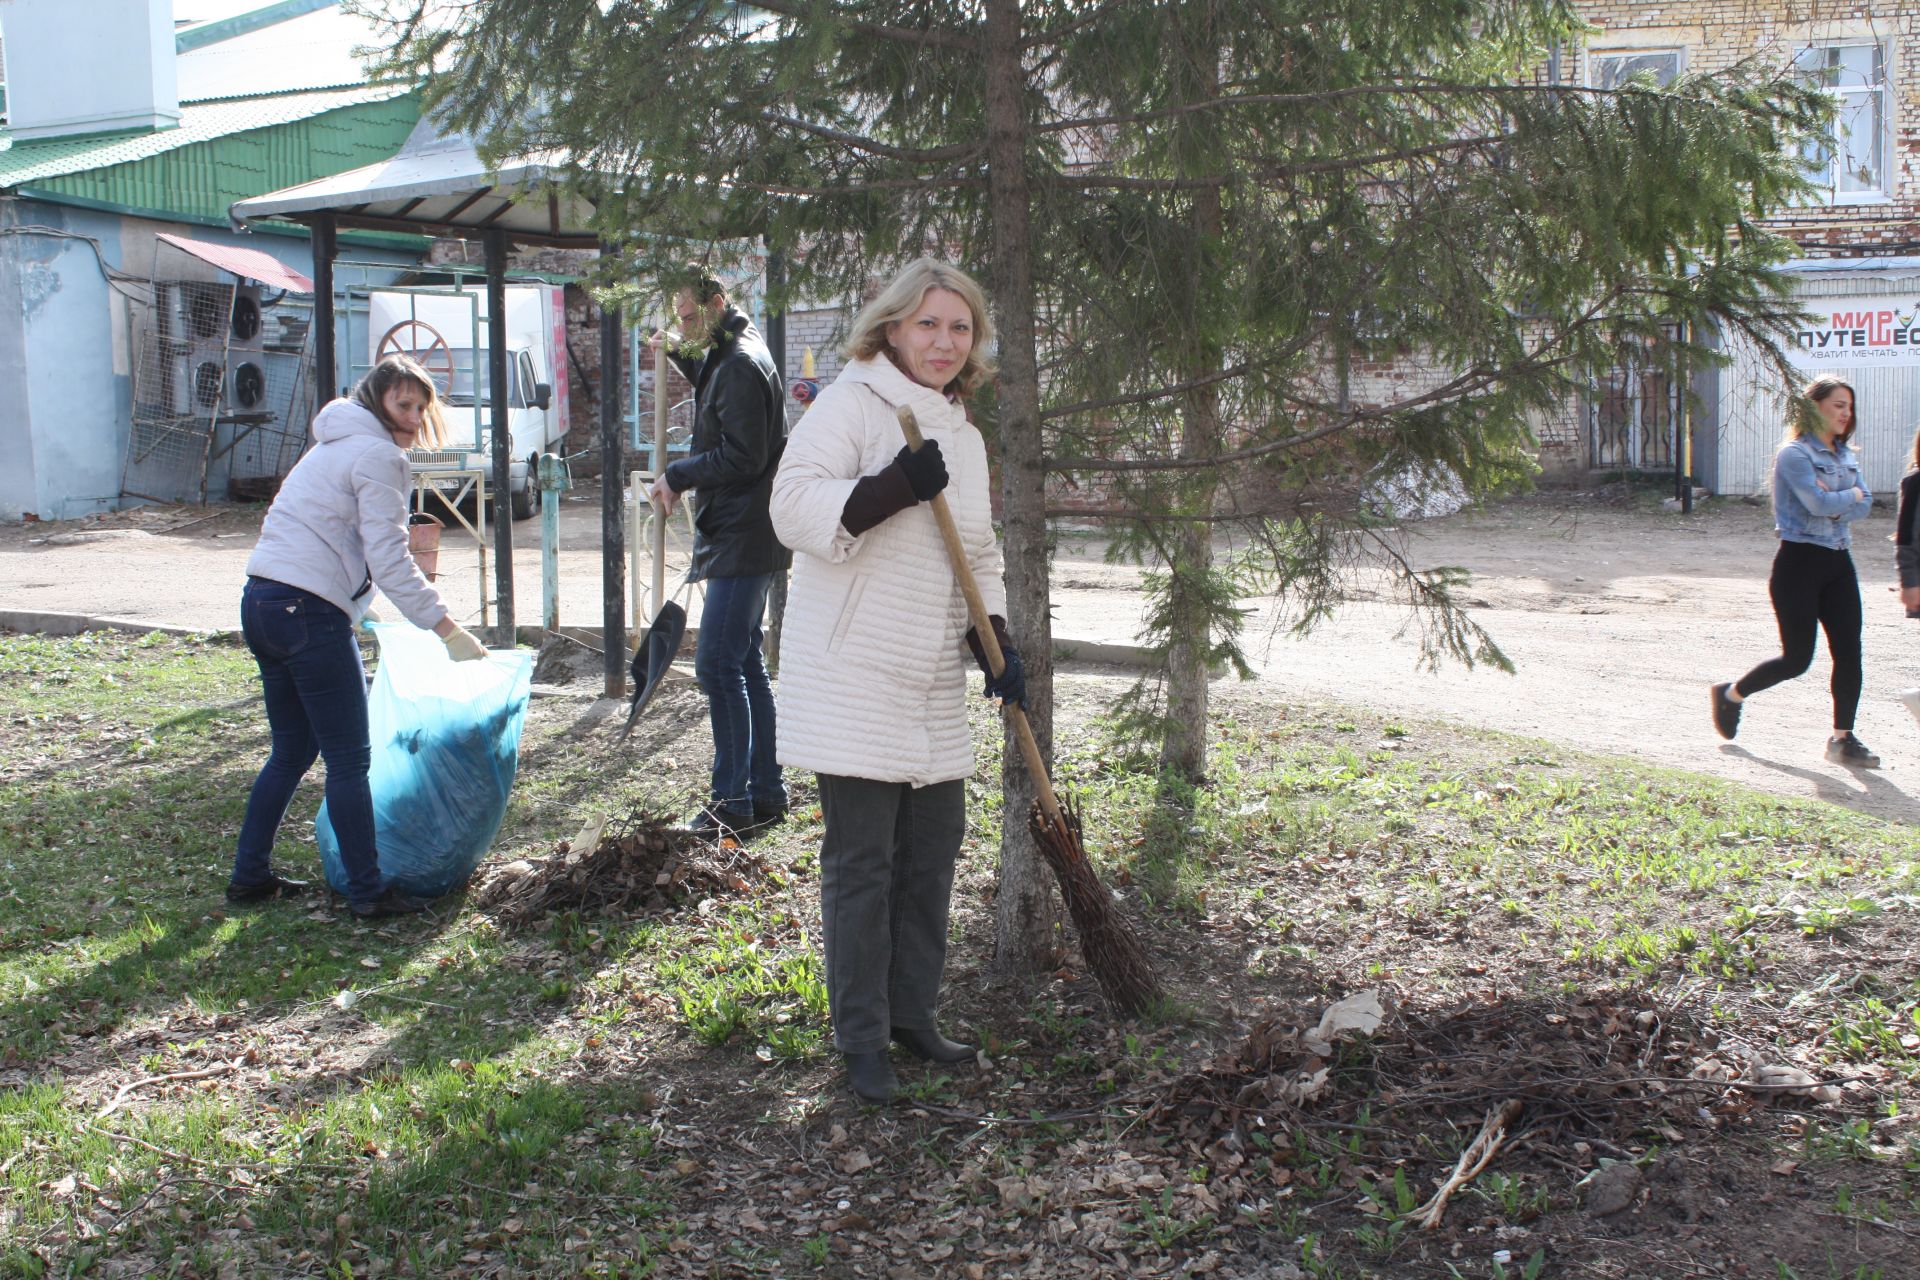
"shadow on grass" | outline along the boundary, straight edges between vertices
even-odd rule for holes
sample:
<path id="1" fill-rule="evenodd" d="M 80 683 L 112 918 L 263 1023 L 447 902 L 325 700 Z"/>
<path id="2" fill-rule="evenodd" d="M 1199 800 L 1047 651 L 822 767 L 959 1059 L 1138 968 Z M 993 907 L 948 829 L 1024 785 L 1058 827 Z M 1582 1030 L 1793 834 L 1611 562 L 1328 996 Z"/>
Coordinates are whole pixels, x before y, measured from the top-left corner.
<path id="1" fill-rule="evenodd" d="M 449 927 L 456 913 L 374 933 L 341 912 L 316 921 L 309 913 L 326 901 L 316 850 L 296 834 L 308 829 L 320 791 L 313 778 L 298 794 L 276 844 L 276 865 L 291 876 L 315 876 L 316 892 L 305 899 L 235 909 L 222 896 L 232 855 L 228 841 L 239 822 L 261 755 L 236 746 L 206 767 L 137 779 L 139 786 L 87 777 L 35 788 L 16 822 L 45 842 L 15 863 L 13 891 L 25 908 L 0 934 L 0 946 L 57 945 L 69 954 L 92 953 L 49 981 L 24 970 L 19 994 L 0 1004 L 6 1051 L 21 1059 L 76 1037 L 96 1045 L 128 1021 L 185 1000 L 201 1010 L 228 1011 L 244 998 L 252 1007 L 329 996 L 341 980 L 365 979 L 358 962 L 371 943 L 398 962 L 429 944 Z"/>
<path id="2" fill-rule="evenodd" d="M 1736 743 L 1721 743 L 1718 748 L 1721 754 L 1746 759 L 1765 768 L 1811 783 L 1819 798 L 1870 817 L 1884 818 L 1896 814 L 1903 815 L 1898 819 L 1911 824 L 1920 822 L 1920 801 L 1876 770 L 1849 770 L 1844 778 L 1825 772 L 1781 762 L 1756 753 Z M 1858 786 L 1847 785 L 1849 780 L 1857 782 Z"/>

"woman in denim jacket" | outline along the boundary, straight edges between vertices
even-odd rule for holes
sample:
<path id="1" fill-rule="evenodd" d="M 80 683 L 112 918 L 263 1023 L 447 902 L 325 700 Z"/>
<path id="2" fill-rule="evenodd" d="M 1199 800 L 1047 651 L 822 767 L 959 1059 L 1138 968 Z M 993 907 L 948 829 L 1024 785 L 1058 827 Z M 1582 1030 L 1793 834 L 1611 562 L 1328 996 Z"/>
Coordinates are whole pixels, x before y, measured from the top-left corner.
<path id="1" fill-rule="evenodd" d="M 1715 728 L 1724 739 L 1735 737 L 1744 699 L 1809 670 L 1818 629 L 1825 631 L 1832 660 L 1833 733 L 1826 746 L 1826 759 L 1855 768 L 1876 768 L 1881 761 L 1852 733 L 1862 686 L 1862 607 L 1856 572 L 1850 556 L 1851 523 L 1869 513 L 1873 499 L 1862 482 L 1858 460 L 1849 443 L 1858 421 L 1853 388 L 1834 375 L 1821 375 L 1804 389 L 1785 440 L 1777 452 L 1772 482 L 1775 525 L 1780 542 L 1768 584 L 1781 638 L 1782 653 L 1757 665 L 1737 681 L 1713 684 L 1710 692 Z"/>

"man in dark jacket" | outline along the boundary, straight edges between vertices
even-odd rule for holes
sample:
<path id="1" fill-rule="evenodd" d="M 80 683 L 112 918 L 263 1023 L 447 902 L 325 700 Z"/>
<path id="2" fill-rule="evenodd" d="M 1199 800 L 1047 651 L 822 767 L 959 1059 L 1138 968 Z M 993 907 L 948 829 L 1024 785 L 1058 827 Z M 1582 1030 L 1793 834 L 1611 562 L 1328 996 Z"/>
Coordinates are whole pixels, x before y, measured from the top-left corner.
<path id="1" fill-rule="evenodd" d="M 695 388 L 695 421 L 688 455 L 671 463 L 654 481 L 649 496 L 663 518 L 672 514 L 682 493 L 692 489 L 696 531 L 690 578 L 706 583 L 695 658 L 695 674 L 708 699 L 715 750 L 709 801 L 693 823 L 708 834 L 746 834 L 784 819 L 788 800 L 775 754 L 774 701 L 762 654 L 762 618 L 772 578 L 789 567 L 792 555 L 775 537 L 769 512 L 770 489 L 785 442 L 784 388 L 765 341 L 749 319 L 729 303 L 723 285 L 703 268 L 691 267 L 674 298 L 681 336 L 655 333 L 653 343 L 669 342 L 669 356 Z"/>

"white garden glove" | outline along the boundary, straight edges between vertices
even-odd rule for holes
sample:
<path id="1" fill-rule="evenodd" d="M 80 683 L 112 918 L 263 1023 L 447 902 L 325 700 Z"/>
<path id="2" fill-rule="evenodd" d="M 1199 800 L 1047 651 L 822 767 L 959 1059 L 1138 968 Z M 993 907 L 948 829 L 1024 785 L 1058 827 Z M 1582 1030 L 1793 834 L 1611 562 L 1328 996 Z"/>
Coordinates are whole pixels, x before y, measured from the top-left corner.
<path id="1" fill-rule="evenodd" d="M 488 656 L 485 648 L 477 638 L 463 628 L 457 627 L 442 640 L 450 656 L 456 662 L 483 660 Z"/>

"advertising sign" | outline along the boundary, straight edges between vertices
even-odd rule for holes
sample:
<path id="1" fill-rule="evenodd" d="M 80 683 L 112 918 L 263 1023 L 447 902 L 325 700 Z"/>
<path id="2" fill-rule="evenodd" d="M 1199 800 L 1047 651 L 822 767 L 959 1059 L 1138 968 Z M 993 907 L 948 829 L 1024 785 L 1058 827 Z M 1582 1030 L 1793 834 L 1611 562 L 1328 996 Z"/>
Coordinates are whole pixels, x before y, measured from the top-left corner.
<path id="1" fill-rule="evenodd" d="M 1820 298 L 1809 300 L 1808 308 L 1814 315 L 1813 324 L 1797 331 L 1787 352 L 1797 365 L 1807 370 L 1920 367 L 1920 295 L 1878 296 L 1863 298 Z"/>

